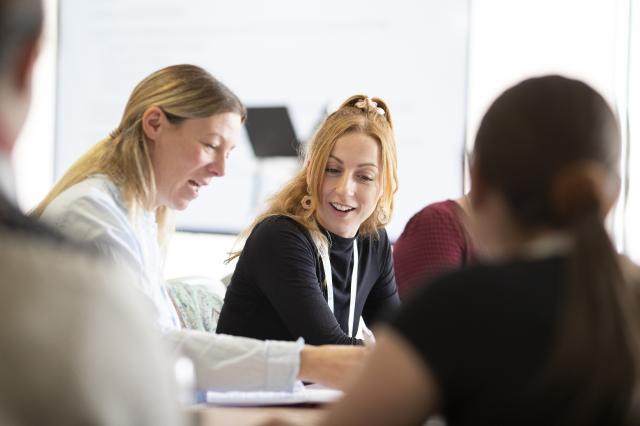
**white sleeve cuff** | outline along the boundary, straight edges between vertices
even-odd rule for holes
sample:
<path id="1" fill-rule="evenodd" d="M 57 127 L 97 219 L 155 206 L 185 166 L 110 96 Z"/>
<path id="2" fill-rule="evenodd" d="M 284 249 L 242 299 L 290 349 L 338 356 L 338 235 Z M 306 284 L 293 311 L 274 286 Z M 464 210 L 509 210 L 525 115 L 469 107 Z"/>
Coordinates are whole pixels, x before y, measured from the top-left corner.
<path id="1" fill-rule="evenodd" d="M 301 352 L 304 346 L 304 338 L 299 338 L 296 342 L 266 341 L 266 373 L 265 390 L 276 391 L 292 391 L 299 375 Z"/>
<path id="2" fill-rule="evenodd" d="M 300 339 L 296 342 L 272 341 L 264 341 L 242 337 L 225 335 L 189 330 L 173 330 L 164 333 L 165 339 L 174 356 L 184 355 L 189 357 L 195 365 L 197 390 L 236 391 L 282 391 L 293 390 L 300 368 L 300 354 L 304 345 L 304 340 Z"/>

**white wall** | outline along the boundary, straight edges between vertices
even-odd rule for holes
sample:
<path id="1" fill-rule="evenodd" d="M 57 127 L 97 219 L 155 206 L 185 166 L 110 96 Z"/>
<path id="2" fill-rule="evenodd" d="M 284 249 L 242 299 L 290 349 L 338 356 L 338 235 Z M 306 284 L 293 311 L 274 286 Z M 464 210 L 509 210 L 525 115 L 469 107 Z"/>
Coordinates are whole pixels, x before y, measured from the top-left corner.
<path id="1" fill-rule="evenodd" d="M 467 141 L 472 140 L 480 118 L 491 101 L 505 88 L 523 78 L 534 75 L 553 72 L 581 78 L 600 90 L 612 104 L 618 105 L 625 100 L 623 75 L 626 23 L 627 0 L 472 0 L 470 28 L 470 53 L 469 60 Z M 17 149 L 15 158 L 18 199 L 23 208 L 32 208 L 45 194 L 53 181 L 53 157 L 55 66 L 53 45 L 55 41 L 55 15 L 57 0 L 46 0 L 48 16 L 42 55 L 37 66 L 33 110 Z M 211 249 L 219 259 L 231 247 L 229 237 L 207 243 L 205 236 L 178 236 L 175 243 L 185 249 L 170 250 L 168 264 L 170 275 L 186 275 L 195 272 L 217 277 L 225 273 L 225 267 L 211 270 L 201 253 Z M 640 239 L 637 220 L 628 215 L 628 229 L 627 246 L 640 261 Z M 640 120 L 638 96 L 636 94 L 632 119 Z M 197 241 L 197 256 L 188 255 L 194 237 Z M 635 69 L 638 70 L 639 55 L 635 53 Z M 441 176 L 442 179 L 459 179 L 459 176 Z M 640 87 L 640 82 L 635 78 L 635 91 Z M 640 208 L 637 197 L 632 205 Z M 635 46 L 636 51 L 640 46 L 640 39 Z M 618 225 L 618 240 L 622 231 Z M 636 24 L 640 24 L 640 18 L 636 17 Z M 640 179 L 636 171 L 635 179 Z"/>
<path id="2" fill-rule="evenodd" d="M 484 112 L 489 105 L 504 89 L 525 78 L 542 74 L 557 73 L 581 79 L 595 87 L 611 102 L 615 103 L 618 74 L 616 74 L 617 54 L 616 44 L 619 40 L 619 23 L 618 10 L 626 1 L 612 0 L 474 0 L 471 7 L 468 103 L 468 135 L 473 136 Z"/>
<path id="3" fill-rule="evenodd" d="M 337 105 L 356 92 L 380 97 L 387 102 L 394 122 L 397 142 L 400 186 L 395 198 L 395 211 L 386 232 L 395 240 L 410 217 L 428 202 L 460 195 L 462 188 L 461 169 L 464 138 L 468 0 L 427 1 L 409 0 L 328 0 L 306 3 L 295 0 L 276 0 L 266 3 L 259 0 L 191 0 L 188 8 L 170 0 L 63 0 L 59 13 L 58 118 L 56 122 L 56 176 L 60 176 L 76 158 L 115 127 L 134 84 L 153 71 L 173 63 L 193 63 L 204 67 L 231 87 L 248 106 L 287 105 L 299 139 L 305 142 L 328 105 Z M 296 161 L 258 161 L 247 139 L 241 138 L 229 161 L 225 178 L 214 183 L 177 216 L 178 228 L 236 233 L 246 227 L 262 208 L 270 188 L 280 188 L 300 166 Z"/>
<path id="4" fill-rule="evenodd" d="M 471 147 L 480 119 L 492 101 L 505 89 L 524 78 L 544 74 L 555 73 L 581 79 L 600 91 L 619 115 L 623 130 L 626 122 L 626 75 L 628 29 L 628 0 L 474 0 L 471 7 L 467 139 L 467 146 Z M 629 249 L 633 244 L 640 245 L 640 236 L 632 235 L 626 225 L 634 223 L 629 216 L 625 219 L 621 206 L 624 202 L 624 193 L 621 201 L 610 217 L 609 224 L 619 249 Z"/>
<path id="5" fill-rule="evenodd" d="M 629 67 L 629 122 L 630 140 L 635 143 L 629 146 L 628 170 L 629 182 L 625 221 L 626 227 L 626 234 L 623 242 L 625 251 L 638 263 L 640 263 L 640 219 L 640 2 L 635 1 L 631 10 L 631 31 Z"/>

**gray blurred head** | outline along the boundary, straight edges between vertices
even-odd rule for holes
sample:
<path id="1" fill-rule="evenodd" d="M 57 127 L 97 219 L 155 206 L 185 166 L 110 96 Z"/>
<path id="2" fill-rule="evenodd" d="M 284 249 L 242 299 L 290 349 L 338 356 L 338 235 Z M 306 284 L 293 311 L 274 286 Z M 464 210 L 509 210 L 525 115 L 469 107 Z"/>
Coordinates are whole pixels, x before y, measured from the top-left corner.
<path id="1" fill-rule="evenodd" d="M 43 18 L 43 9 L 41 0 L 0 0 L 0 75 L 2 78 L 7 77 L 6 73 L 15 68 L 16 63 L 20 60 L 21 54 L 32 43 L 39 37 L 42 28 Z"/>

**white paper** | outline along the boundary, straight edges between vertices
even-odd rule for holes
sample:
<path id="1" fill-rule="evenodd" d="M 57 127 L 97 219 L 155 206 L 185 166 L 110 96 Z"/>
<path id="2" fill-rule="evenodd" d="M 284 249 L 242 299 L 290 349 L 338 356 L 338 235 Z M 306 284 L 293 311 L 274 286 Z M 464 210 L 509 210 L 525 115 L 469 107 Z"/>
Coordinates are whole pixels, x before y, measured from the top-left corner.
<path id="1" fill-rule="evenodd" d="M 232 406 L 256 406 L 279 405 L 312 404 L 322 404 L 335 402 L 343 396 L 343 392 L 339 390 L 327 388 L 319 385 L 304 386 L 301 382 L 297 382 L 292 392 L 269 392 L 265 391 L 249 392 L 234 391 L 228 392 L 220 392 L 208 391 L 206 394 L 206 402 L 210 404 Z"/>

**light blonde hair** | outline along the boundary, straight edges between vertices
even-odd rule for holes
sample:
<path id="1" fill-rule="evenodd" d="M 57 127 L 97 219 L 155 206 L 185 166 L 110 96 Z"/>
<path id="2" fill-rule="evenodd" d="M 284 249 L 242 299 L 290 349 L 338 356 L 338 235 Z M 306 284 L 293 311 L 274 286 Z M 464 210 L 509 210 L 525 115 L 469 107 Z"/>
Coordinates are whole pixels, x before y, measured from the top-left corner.
<path id="1" fill-rule="evenodd" d="M 239 237 L 239 242 L 244 241 L 258 224 L 270 216 L 287 216 L 305 227 L 318 247 L 330 245 L 327 237 L 320 229 L 316 220 L 316 213 L 326 166 L 330 155 L 338 139 L 348 133 L 363 133 L 375 139 L 380 144 L 381 166 L 381 185 L 382 193 L 375 210 L 360 226 L 359 231 L 361 235 L 374 234 L 388 223 L 392 216 L 394 204 L 394 195 L 398 188 L 396 146 L 391 117 L 387 105 L 382 99 L 374 98 L 370 99 L 363 95 L 354 95 L 343 102 L 339 109 L 328 116 L 313 136 L 307 148 L 303 167 L 283 188 L 268 200 L 267 207 Z M 227 263 L 241 254 L 241 249 L 230 253 Z M 309 196 L 311 200 L 309 208 L 303 207 L 302 202 L 304 196 Z"/>
<path id="2" fill-rule="evenodd" d="M 246 109 L 237 96 L 205 70 L 197 66 L 184 64 L 166 67 L 153 73 L 140 82 L 134 89 L 128 101 L 119 125 L 110 135 L 96 144 L 73 164 L 56 184 L 44 199 L 32 212 L 33 216 L 39 217 L 53 200 L 66 189 L 96 174 L 106 175 L 117 185 L 129 210 L 131 220 L 140 209 L 151 210 L 156 196 L 155 178 L 149 151 L 148 141 L 142 128 L 142 116 L 147 109 L 155 106 L 162 110 L 170 123 L 178 125 L 187 119 L 206 118 L 216 114 L 232 112 L 240 114 L 244 122 L 246 115 Z M 167 207 L 162 206 L 156 209 L 156 219 L 159 229 L 159 242 L 162 247 L 173 226 Z"/>

